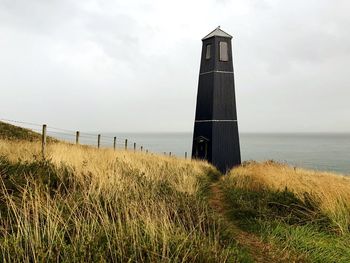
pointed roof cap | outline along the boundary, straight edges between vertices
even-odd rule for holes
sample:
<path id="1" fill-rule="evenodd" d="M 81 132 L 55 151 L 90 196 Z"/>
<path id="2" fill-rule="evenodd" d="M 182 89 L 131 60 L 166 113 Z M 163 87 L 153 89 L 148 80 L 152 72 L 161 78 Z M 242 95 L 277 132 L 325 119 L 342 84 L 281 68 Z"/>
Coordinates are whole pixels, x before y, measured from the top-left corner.
<path id="1" fill-rule="evenodd" d="M 220 29 L 220 26 L 218 26 L 218 27 L 203 38 L 202 40 L 208 39 L 215 36 L 225 37 L 232 38 L 232 36 Z"/>

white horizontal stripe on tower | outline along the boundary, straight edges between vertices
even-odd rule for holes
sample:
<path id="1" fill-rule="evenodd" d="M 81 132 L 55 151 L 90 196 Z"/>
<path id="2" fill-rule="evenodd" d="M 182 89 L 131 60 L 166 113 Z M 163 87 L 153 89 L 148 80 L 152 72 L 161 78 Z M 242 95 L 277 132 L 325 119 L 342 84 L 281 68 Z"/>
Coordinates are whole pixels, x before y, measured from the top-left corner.
<path id="1" fill-rule="evenodd" d="M 237 122 L 237 120 L 195 120 L 195 122 Z"/>
<path id="2" fill-rule="evenodd" d="M 235 72 L 231 71 L 220 71 L 215 70 L 206 72 L 198 74 L 201 75 L 212 73 L 214 72 L 215 73 L 219 73 L 232 74 Z"/>

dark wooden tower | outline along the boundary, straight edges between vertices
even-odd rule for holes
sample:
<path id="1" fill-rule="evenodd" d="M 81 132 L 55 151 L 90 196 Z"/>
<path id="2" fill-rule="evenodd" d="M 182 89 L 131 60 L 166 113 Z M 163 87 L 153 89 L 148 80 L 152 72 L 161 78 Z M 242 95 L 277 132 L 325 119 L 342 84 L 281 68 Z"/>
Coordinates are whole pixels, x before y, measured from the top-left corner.
<path id="1" fill-rule="evenodd" d="M 203 44 L 200 69 L 194 130 L 192 152 L 192 157 L 207 160 L 218 168 L 221 172 L 225 173 L 229 169 L 241 163 L 239 139 L 236 108 L 233 65 L 232 57 L 231 36 L 218 27 L 202 39 Z"/>

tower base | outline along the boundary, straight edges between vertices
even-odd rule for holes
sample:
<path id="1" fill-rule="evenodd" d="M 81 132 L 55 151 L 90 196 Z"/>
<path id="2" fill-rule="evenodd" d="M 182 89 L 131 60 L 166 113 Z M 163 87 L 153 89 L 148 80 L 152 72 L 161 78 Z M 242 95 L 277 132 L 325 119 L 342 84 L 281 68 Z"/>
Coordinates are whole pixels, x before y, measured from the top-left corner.
<path id="1" fill-rule="evenodd" d="M 233 167 L 241 164 L 240 148 L 239 143 L 238 128 L 237 121 L 196 121 L 194 131 L 193 139 L 192 158 L 199 159 L 206 159 L 215 166 L 223 173 L 225 173 Z"/>

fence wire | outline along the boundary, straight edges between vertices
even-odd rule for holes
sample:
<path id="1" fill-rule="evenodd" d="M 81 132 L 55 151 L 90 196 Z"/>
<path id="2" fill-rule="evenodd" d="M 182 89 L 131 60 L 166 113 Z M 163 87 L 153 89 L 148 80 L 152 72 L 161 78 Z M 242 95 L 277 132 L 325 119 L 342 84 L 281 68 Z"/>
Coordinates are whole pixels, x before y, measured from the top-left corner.
<path id="1" fill-rule="evenodd" d="M 100 147 L 107 148 L 114 148 L 114 138 L 116 138 L 116 149 L 125 149 L 125 143 L 127 139 L 127 149 L 133 151 L 134 149 L 134 144 L 136 144 L 135 151 L 140 151 L 142 146 L 143 152 L 147 152 L 151 153 L 151 149 L 155 146 L 159 147 L 159 144 L 152 145 L 148 143 L 142 144 L 126 138 L 121 138 L 117 136 L 113 136 L 101 133 L 94 133 L 82 131 L 77 131 L 61 128 L 46 125 L 46 135 L 53 138 L 63 141 L 71 143 L 76 143 L 77 137 L 77 132 L 79 132 L 78 140 L 80 145 L 86 145 L 96 147 L 98 147 L 98 136 L 100 136 L 100 142 L 99 140 Z M 41 124 L 30 122 L 16 120 L 4 118 L 0 118 L 0 121 L 10 124 L 14 125 L 15 124 L 20 127 L 29 129 L 37 133 L 42 134 L 43 129 L 43 125 Z M 156 151 L 161 154 L 173 156 L 172 152 L 166 152 L 162 150 Z M 187 158 L 187 152 L 184 153 L 185 158 Z"/>

